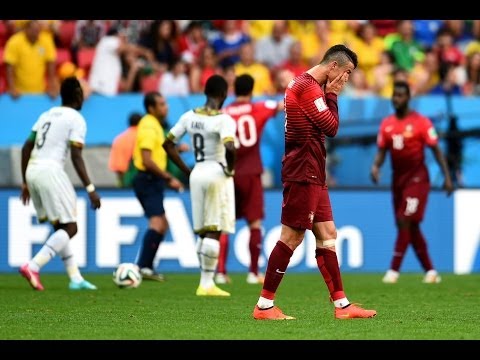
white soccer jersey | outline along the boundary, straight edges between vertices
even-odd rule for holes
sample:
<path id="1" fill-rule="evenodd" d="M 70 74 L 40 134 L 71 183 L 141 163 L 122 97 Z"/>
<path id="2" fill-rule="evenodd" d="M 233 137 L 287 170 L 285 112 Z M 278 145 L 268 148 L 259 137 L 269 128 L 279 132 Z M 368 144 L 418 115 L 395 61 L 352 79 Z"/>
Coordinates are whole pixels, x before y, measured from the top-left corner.
<path id="1" fill-rule="evenodd" d="M 66 158 L 69 151 L 70 141 L 85 144 L 86 128 L 86 122 L 84 118 L 77 110 L 67 107 L 54 107 L 42 114 L 32 128 L 36 133 L 35 144 L 31 154 L 26 173 L 27 184 L 39 221 L 58 221 L 62 224 L 76 222 L 76 194 L 73 186 L 64 169 Z"/>
<path id="2" fill-rule="evenodd" d="M 223 231 L 231 233 L 235 232 L 235 203 L 233 178 L 225 176 L 222 167 L 219 163 L 226 164 L 224 140 L 229 138 L 234 139 L 236 130 L 236 123 L 230 115 L 217 112 L 211 113 L 196 112 L 192 110 L 184 114 L 170 131 L 177 141 L 188 132 L 190 136 L 193 150 L 195 154 L 196 163 L 190 175 L 190 193 L 192 205 L 192 213 L 194 232 L 201 234 L 208 231 Z"/>
<path id="3" fill-rule="evenodd" d="M 55 164 L 64 167 L 66 158 L 69 151 L 69 142 L 71 141 L 84 144 L 87 128 L 85 118 L 77 111 L 71 107 L 54 107 L 47 111 L 42 113 L 31 129 L 36 132 L 35 146 L 31 154 L 30 164 Z"/>
<path id="4" fill-rule="evenodd" d="M 197 112 L 190 110 L 181 116 L 178 122 L 169 132 L 175 137 L 176 142 L 188 132 L 191 140 L 196 162 L 201 162 L 210 160 L 225 163 L 225 149 L 222 141 L 227 138 L 235 139 L 236 123 L 230 115 L 216 112 L 214 115 L 201 112 Z"/>

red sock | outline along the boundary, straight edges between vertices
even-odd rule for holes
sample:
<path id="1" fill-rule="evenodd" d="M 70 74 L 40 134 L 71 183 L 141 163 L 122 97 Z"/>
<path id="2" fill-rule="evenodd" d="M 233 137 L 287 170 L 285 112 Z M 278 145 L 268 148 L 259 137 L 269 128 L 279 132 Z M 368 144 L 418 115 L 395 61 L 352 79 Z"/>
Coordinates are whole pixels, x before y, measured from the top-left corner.
<path id="1" fill-rule="evenodd" d="M 423 268 L 426 271 L 432 270 L 433 266 L 428 252 L 427 245 L 426 241 L 420 229 L 417 227 L 412 229 L 411 235 L 411 239 L 412 245 L 415 251 L 415 253 Z"/>
<path id="2" fill-rule="evenodd" d="M 411 240 L 411 233 L 409 228 L 398 228 L 397 238 L 395 244 L 394 253 L 392 258 L 391 263 L 390 269 L 394 270 L 398 272 L 399 271 L 404 257 L 408 246 Z"/>
<path id="3" fill-rule="evenodd" d="M 217 268 L 217 272 L 220 273 L 226 274 L 227 270 L 226 269 L 226 265 L 228 252 L 229 242 L 229 238 L 228 234 L 226 234 L 222 233 L 219 240 L 220 246 Z"/>
<path id="4" fill-rule="evenodd" d="M 249 244 L 250 256 L 250 264 L 249 271 L 255 274 L 258 274 L 258 262 L 261 250 L 261 230 L 259 229 L 250 229 L 250 240 Z"/>
<path id="5" fill-rule="evenodd" d="M 323 248 L 317 248 L 315 252 L 316 255 L 317 265 L 323 277 L 329 291 L 332 300 L 337 300 L 345 297 L 345 294 L 343 290 L 343 286 L 336 252 L 334 251 Z"/>
<path id="6" fill-rule="evenodd" d="M 293 252 L 286 244 L 281 241 L 277 241 L 277 242 L 269 257 L 263 288 L 261 292 L 261 296 L 269 299 L 273 300 L 278 287 L 288 266 L 290 259 L 293 254 Z"/>

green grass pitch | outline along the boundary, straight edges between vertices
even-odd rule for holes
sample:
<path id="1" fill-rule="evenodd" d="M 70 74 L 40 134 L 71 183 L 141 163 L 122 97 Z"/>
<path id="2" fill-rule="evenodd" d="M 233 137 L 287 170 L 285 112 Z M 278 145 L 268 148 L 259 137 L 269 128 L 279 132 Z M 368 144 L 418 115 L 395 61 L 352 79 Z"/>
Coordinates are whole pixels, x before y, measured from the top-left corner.
<path id="1" fill-rule="evenodd" d="M 478 309 L 480 294 L 480 274 L 464 275 L 442 274 L 442 284 L 422 284 L 422 274 L 404 273 L 397 284 L 382 284 L 382 274 L 344 274 L 344 287 L 349 300 L 377 310 L 378 315 L 372 319 L 334 320 L 333 304 L 329 303 L 327 289 L 319 273 L 287 273 L 277 293 L 276 304 L 287 314 L 298 318 L 290 321 L 257 321 L 252 318 L 252 311 L 260 293 L 261 285 L 250 285 L 245 282 L 245 274 L 232 274 L 233 284 L 220 286 L 233 294 L 228 298 L 196 297 L 195 292 L 199 278 L 199 274 L 167 274 L 167 281 L 163 283 L 145 281 L 136 289 L 118 289 L 109 274 L 84 274 L 86 278 L 100 288 L 96 291 L 68 291 L 68 280 L 66 274 L 41 274 L 46 291 L 35 292 L 19 274 L 0 274 L 0 340 L 84 340 L 150 339 L 163 340 L 286 340 L 388 340 L 441 340 L 480 339 L 480 313 Z"/>

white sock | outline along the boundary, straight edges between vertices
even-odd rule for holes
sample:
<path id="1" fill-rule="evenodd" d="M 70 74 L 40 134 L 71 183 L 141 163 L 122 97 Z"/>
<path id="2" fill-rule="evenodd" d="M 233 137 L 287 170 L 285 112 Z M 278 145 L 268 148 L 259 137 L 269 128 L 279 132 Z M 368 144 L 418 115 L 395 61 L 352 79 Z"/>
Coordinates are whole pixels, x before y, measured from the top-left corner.
<path id="1" fill-rule="evenodd" d="M 200 242 L 197 247 L 197 253 L 199 257 L 200 263 L 201 275 L 200 282 L 200 286 L 207 288 L 211 287 L 215 285 L 214 280 L 214 276 L 217 266 L 220 247 L 219 241 L 211 238 L 203 238 Z"/>
<path id="2" fill-rule="evenodd" d="M 333 304 L 334 302 L 335 307 L 340 308 L 342 308 L 350 304 L 350 303 L 346 297 L 334 301 Z"/>
<path id="3" fill-rule="evenodd" d="M 258 302 L 257 301 L 257 306 L 261 309 L 265 309 L 270 308 L 274 306 L 274 300 L 268 299 L 264 297 L 260 296 Z"/>
<path id="4" fill-rule="evenodd" d="M 69 242 L 64 246 L 64 247 L 58 254 L 61 258 L 63 262 L 68 275 L 71 281 L 79 283 L 84 280 L 81 274 L 77 264 L 74 257 L 73 251 Z"/>
<path id="5" fill-rule="evenodd" d="M 32 271 L 37 272 L 53 258 L 68 242 L 70 238 L 67 232 L 63 229 L 59 229 L 52 234 L 47 240 L 44 245 L 34 257 L 29 261 L 29 266 Z"/>

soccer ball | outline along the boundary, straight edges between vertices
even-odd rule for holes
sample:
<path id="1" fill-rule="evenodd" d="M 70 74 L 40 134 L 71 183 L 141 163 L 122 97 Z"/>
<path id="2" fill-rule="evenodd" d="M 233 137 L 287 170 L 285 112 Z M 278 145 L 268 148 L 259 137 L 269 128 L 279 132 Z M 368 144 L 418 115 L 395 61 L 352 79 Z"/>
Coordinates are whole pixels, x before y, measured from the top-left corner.
<path id="1" fill-rule="evenodd" d="M 136 288 L 140 285 L 142 281 L 142 277 L 139 268 L 136 264 L 132 263 L 121 263 L 116 269 L 113 273 L 113 280 L 116 285 L 120 288 Z"/>

